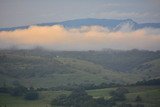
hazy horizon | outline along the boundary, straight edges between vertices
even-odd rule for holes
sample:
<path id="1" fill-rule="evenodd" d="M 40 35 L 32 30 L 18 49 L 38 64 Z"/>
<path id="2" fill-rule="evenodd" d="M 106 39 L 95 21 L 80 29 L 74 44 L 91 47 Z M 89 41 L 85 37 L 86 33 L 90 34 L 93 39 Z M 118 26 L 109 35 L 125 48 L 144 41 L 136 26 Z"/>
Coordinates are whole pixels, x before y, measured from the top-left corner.
<path id="1" fill-rule="evenodd" d="M 106 48 L 125 50 L 135 49 L 150 50 L 160 50 L 160 30 L 158 27 L 157 29 L 151 28 L 145 28 L 136 30 L 132 30 L 132 26 L 131 26 L 127 24 L 120 27 L 122 28 L 117 31 L 112 31 L 105 27 L 99 26 L 83 26 L 79 28 L 66 28 L 60 25 L 46 26 L 32 26 L 27 29 L 18 29 L 14 31 L 4 31 L 0 32 L 0 48 L 9 48 L 15 46 L 21 49 L 29 49 L 37 47 L 41 47 L 46 49 L 55 50 L 100 50 Z"/>

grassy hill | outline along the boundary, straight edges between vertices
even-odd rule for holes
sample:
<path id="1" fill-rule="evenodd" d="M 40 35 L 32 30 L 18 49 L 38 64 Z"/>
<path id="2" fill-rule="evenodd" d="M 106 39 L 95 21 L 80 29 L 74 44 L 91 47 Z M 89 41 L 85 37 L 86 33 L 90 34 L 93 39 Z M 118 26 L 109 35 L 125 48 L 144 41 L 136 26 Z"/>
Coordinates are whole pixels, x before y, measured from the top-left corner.
<path id="1" fill-rule="evenodd" d="M 51 87 L 71 85 L 80 84 L 90 84 L 111 83 L 118 83 L 122 84 L 127 83 L 132 83 L 144 79 L 156 78 L 160 76 L 159 68 L 160 64 L 160 59 L 159 61 L 160 56 L 159 52 L 133 50 L 129 51 L 113 51 L 115 50 L 102 51 L 49 51 L 38 49 L 32 50 L 0 50 L 0 84 L 3 85 L 3 83 L 12 84 L 16 82 L 20 82 L 26 86 L 43 87 Z M 144 67 L 149 65 L 150 69 Z M 145 71 L 141 71 L 142 68 Z"/>
<path id="2" fill-rule="evenodd" d="M 62 85 L 74 84 L 78 84 L 85 83 L 83 84 L 91 83 L 100 84 L 98 83 L 106 82 L 108 83 L 113 82 L 122 83 L 133 82 L 140 79 L 141 78 L 136 76 L 138 75 L 128 74 L 130 73 L 117 72 L 103 68 L 103 66 L 87 61 L 83 60 L 69 58 L 57 57 L 50 58 L 39 56 L 25 56 L 10 54 L 8 54 L 3 62 L 1 62 L 0 70 L 1 78 L 2 79 L 1 84 L 4 82 L 9 82 L 11 85 L 11 82 L 18 81 L 27 86 L 44 87 L 50 87 Z"/>
<path id="3" fill-rule="evenodd" d="M 150 61 L 142 64 L 138 66 L 134 69 L 133 68 L 133 73 L 134 71 L 138 74 L 142 74 L 141 75 L 143 74 L 144 78 L 146 78 L 150 79 L 154 77 L 155 78 L 156 78 L 160 77 L 160 59 L 157 59 Z"/>
<path id="4" fill-rule="evenodd" d="M 154 60 L 160 58 L 160 51 L 154 52 L 155 51 L 138 50 L 135 49 L 133 50 L 124 51 L 120 50 L 113 50 L 109 49 L 111 50 L 97 51 L 80 51 L 82 52 L 76 51 L 72 51 L 58 52 L 53 54 L 58 54 L 60 56 L 66 57 L 79 59 L 84 60 L 86 60 L 94 63 L 97 64 L 101 65 L 105 68 L 110 69 L 116 71 L 125 72 L 129 72 L 133 69 L 141 64 Z"/>

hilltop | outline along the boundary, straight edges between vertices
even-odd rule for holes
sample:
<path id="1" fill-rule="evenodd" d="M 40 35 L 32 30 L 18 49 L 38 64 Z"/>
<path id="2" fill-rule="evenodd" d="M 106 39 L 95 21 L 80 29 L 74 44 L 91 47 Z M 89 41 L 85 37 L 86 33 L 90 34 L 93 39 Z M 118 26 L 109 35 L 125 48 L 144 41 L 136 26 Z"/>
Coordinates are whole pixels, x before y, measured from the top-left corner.
<path id="1" fill-rule="evenodd" d="M 65 27 L 66 28 L 78 28 L 84 26 L 99 26 L 106 27 L 111 30 L 118 30 L 125 25 L 130 25 L 133 30 L 145 28 L 160 28 L 160 23 L 138 23 L 134 21 L 131 19 L 102 19 L 90 18 L 87 18 L 83 19 L 77 19 L 64 21 L 60 22 L 56 22 L 42 23 L 37 24 L 33 25 L 18 26 L 14 27 L 2 28 L 0 28 L 0 31 L 13 31 L 19 29 L 27 29 L 32 26 L 47 26 L 60 25 Z"/>

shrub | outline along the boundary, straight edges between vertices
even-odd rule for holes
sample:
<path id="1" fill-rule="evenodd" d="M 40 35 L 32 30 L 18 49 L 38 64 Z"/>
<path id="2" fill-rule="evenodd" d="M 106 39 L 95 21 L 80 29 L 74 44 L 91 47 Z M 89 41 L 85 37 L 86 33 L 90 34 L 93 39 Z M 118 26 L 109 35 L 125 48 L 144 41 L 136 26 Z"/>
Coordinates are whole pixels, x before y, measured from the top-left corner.
<path id="1" fill-rule="evenodd" d="M 135 99 L 136 102 L 141 102 L 142 100 L 142 99 L 138 94 Z"/>
<path id="2" fill-rule="evenodd" d="M 122 87 L 123 88 L 119 88 L 114 91 L 113 90 L 110 94 L 112 95 L 112 100 L 117 101 L 121 101 L 125 100 L 125 94 L 129 92 L 128 91 L 127 89 Z"/>
<path id="3" fill-rule="evenodd" d="M 39 98 L 39 96 L 38 92 L 34 91 L 29 91 L 31 92 L 27 92 L 25 95 L 25 99 L 28 100 L 35 100 Z"/>
<path id="4" fill-rule="evenodd" d="M 129 104 L 123 103 L 118 106 L 119 107 L 133 107 L 132 104 Z"/>

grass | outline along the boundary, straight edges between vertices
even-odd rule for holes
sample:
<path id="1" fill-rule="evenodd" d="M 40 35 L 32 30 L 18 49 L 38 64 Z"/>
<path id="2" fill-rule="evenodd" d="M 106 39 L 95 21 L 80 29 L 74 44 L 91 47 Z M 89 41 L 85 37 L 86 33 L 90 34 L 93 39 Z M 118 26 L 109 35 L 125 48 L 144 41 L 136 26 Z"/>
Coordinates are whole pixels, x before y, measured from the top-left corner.
<path id="1" fill-rule="evenodd" d="M 105 97 L 103 98 L 107 99 L 111 97 L 109 93 L 117 88 L 106 88 L 104 89 L 99 89 L 91 90 L 87 91 L 89 95 L 93 96 L 94 98 Z"/>

